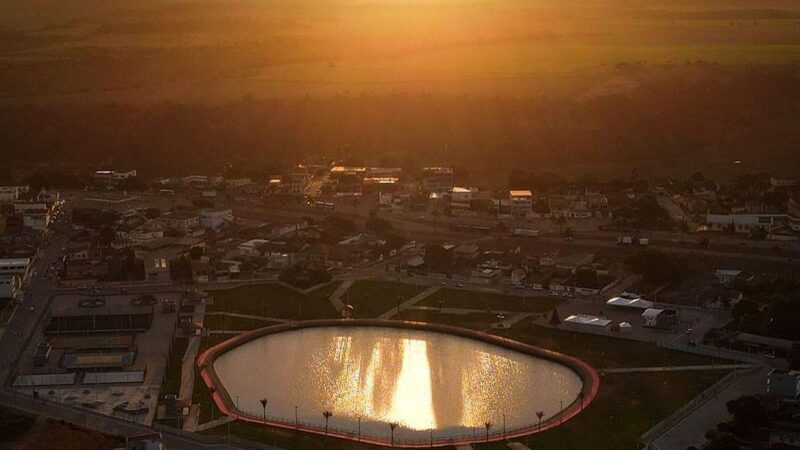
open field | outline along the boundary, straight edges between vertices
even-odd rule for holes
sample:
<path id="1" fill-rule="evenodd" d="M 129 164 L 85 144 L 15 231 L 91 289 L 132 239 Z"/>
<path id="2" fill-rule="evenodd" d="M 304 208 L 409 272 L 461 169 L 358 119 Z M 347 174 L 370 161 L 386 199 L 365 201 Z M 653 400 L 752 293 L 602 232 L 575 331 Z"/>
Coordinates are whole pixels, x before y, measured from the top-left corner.
<path id="1" fill-rule="evenodd" d="M 5 65 L 0 81 L 0 98 L 140 102 L 172 99 L 223 102 L 248 96 L 261 97 L 341 94 L 345 92 L 378 94 L 412 92 L 503 94 L 584 93 L 597 89 L 629 89 L 636 82 L 608 82 L 617 63 L 677 64 L 701 60 L 727 65 L 782 64 L 800 60 L 800 17 L 796 3 L 752 1 L 753 9 L 709 0 L 683 5 L 653 3 L 646 8 L 623 2 L 598 5 L 594 2 L 460 2 L 448 0 L 399 2 L 358 2 L 343 0 L 324 2 L 187 2 L 174 6 L 163 0 L 150 0 L 127 8 L 124 1 L 101 7 L 85 5 L 69 9 L 49 1 L 39 1 L 36 10 L 26 2 L 10 1 L 0 7 L 0 24 L 9 31 L 0 36 L 0 60 Z M 573 77 L 573 81 L 547 79 L 553 75 Z"/>

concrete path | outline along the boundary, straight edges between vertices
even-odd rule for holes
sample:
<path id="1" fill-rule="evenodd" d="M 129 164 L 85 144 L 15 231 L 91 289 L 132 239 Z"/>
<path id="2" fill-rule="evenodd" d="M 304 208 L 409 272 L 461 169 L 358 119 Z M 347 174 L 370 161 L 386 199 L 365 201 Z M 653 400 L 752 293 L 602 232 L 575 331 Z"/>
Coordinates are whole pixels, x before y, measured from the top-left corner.
<path id="1" fill-rule="evenodd" d="M 509 442 L 507 445 L 510 449 L 515 450 L 529 450 L 529 447 L 524 444 L 520 442 Z"/>
<path id="2" fill-rule="evenodd" d="M 602 369 L 605 374 L 611 374 L 645 372 L 666 372 L 689 371 L 722 370 L 728 370 L 747 369 L 754 366 L 750 364 L 727 364 L 723 365 L 706 365 L 684 366 L 643 367 Z"/>
<path id="3" fill-rule="evenodd" d="M 238 335 L 250 330 L 209 330 L 206 332 L 210 335 Z"/>
<path id="4" fill-rule="evenodd" d="M 744 395 L 751 395 L 765 392 L 767 373 L 771 368 L 766 366 L 760 370 L 742 377 L 735 381 L 716 396 L 708 401 L 663 434 L 651 444 L 651 448 L 660 450 L 683 449 L 693 446 L 700 448 L 705 441 L 705 434 L 707 430 L 712 429 L 720 422 L 728 419 L 730 415 L 727 410 L 727 402 L 738 398 Z"/>
<path id="5" fill-rule="evenodd" d="M 231 417 L 227 416 L 222 417 L 202 424 L 196 426 L 193 432 L 200 432 L 222 425 L 235 421 L 235 419 Z"/>
<path id="6" fill-rule="evenodd" d="M 412 307 L 417 303 L 421 301 L 439 290 L 439 286 L 434 286 L 425 290 L 413 297 L 401 303 L 399 307 L 399 311 L 403 311 Z M 378 319 L 389 319 L 398 313 L 398 308 L 393 308 L 378 317 Z"/>
<path id="7" fill-rule="evenodd" d="M 329 298 L 330 302 L 339 314 L 341 315 L 342 311 L 344 308 L 344 304 L 341 300 L 342 295 L 351 287 L 355 280 L 356 279 L 348 279 L 343 281 L 337 289 L 333 293 Z"/>

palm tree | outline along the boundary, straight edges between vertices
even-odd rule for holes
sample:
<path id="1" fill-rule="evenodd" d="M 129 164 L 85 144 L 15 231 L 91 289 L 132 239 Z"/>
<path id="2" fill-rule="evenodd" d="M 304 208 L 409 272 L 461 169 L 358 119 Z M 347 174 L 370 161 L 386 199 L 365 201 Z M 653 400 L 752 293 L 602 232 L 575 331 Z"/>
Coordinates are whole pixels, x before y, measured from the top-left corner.
<path id="1" fill-rule="evenodd" d="M 488 421 L 484 424 L 486 431 L 486 447 L 488 450 L 489 446 L 489 431 L 492 426 L 492 423 Z"/>
<path id="2" fill-rule="evenodd" d="M 537 410 L 536 415 L 538 418 L 538 430 L 542 429 L 541 428 L 541 422 L 544 415 L 544 412 L 542 411 L 538 411 Z"/>

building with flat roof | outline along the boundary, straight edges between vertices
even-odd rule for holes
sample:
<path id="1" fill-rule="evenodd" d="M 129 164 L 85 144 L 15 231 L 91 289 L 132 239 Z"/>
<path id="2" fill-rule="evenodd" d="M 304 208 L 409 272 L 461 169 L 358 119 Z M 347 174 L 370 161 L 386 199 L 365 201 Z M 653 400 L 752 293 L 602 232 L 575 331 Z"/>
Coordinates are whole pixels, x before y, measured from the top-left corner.
<path id="1" fill-rule="evenodd" d="M 723 231 L 730 230 L 739 233 L 748 233 L 759 229 L 768 230 L 782 222 L 792 220 L 788 214 L 751 214 L 743 213 L 717 214 L 707 213 L 705 223 L 711 231 Z"/>
<path id="2" fill-rule="evenodd" d="M 509 193 L 509 199 L 511 203 L 511 213 L 514 218 L 527 218 L 532 214 L 533 198 L 533 193 L 529 190 L 511 190 Z"/>
<path id="3" fill-rule="evenodd" d="M 232 224 L 234 217 L 231 209 L 227 209 L 223 210 L 205 210 L 200 212 L 200 224 L 206 229 L 216 230 L 226 225 Z"/>
<path id="4" fill-rule="evenodd" d="M 768 374 L 767 387 L 767 392 L 781 397 L 793 399 L 800 398 L 800 371 L 792 370 L 774 369 Z"/>
<path id="5" fill-rule="evenodd" d="M 23 278 L 26 276 L 30 265 L 30 258 L 2 258 L 0 261 L 0 275 L 17 275 Z"/>
<path id="6" fill-rule="evenodd" d="M 424 190 L 443 194 L 450 192 L 454 185 L 453 173 L 453 169 L 448 167 L 427 167 L 423 169 L 422 178 L 422 186 Z"/>

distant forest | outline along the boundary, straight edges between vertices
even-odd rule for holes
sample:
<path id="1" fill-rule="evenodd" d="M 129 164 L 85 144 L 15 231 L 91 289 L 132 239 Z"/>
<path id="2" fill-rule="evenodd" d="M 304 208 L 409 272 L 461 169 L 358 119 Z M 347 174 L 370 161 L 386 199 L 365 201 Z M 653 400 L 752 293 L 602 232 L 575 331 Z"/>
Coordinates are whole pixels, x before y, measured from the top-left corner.
<path id="1" fill-rule="evenodd" d="M 0 106 L 0 145 L 7 168 L 46 163 L 69 167 L 132 166 L 151 176 L 198 171 L 218 171 L 221 167 L 234 166 L 247 175 L 263 175 L 303 160 L 320 162 L 338 159 L 357 164 L 387 164 L 411 167 L 427 164 L 452 164 L 474 174 L 583 164 L 653 160 L 674 161 L 687 158 L 769 159 L 797 167 L 800 160 L 800 71 L 797 66 L 742 68 L 710 66 L 671 76 L 646 77 L 636 89 L 620 94 L 580 99 L 538 97 L 532 98 L 414 95 L 345 95 L 329 97 L 276 100 L 239 99 L 224 105 L 161 103 L 146 105 L 104 104 L 69 104 Z"/>

